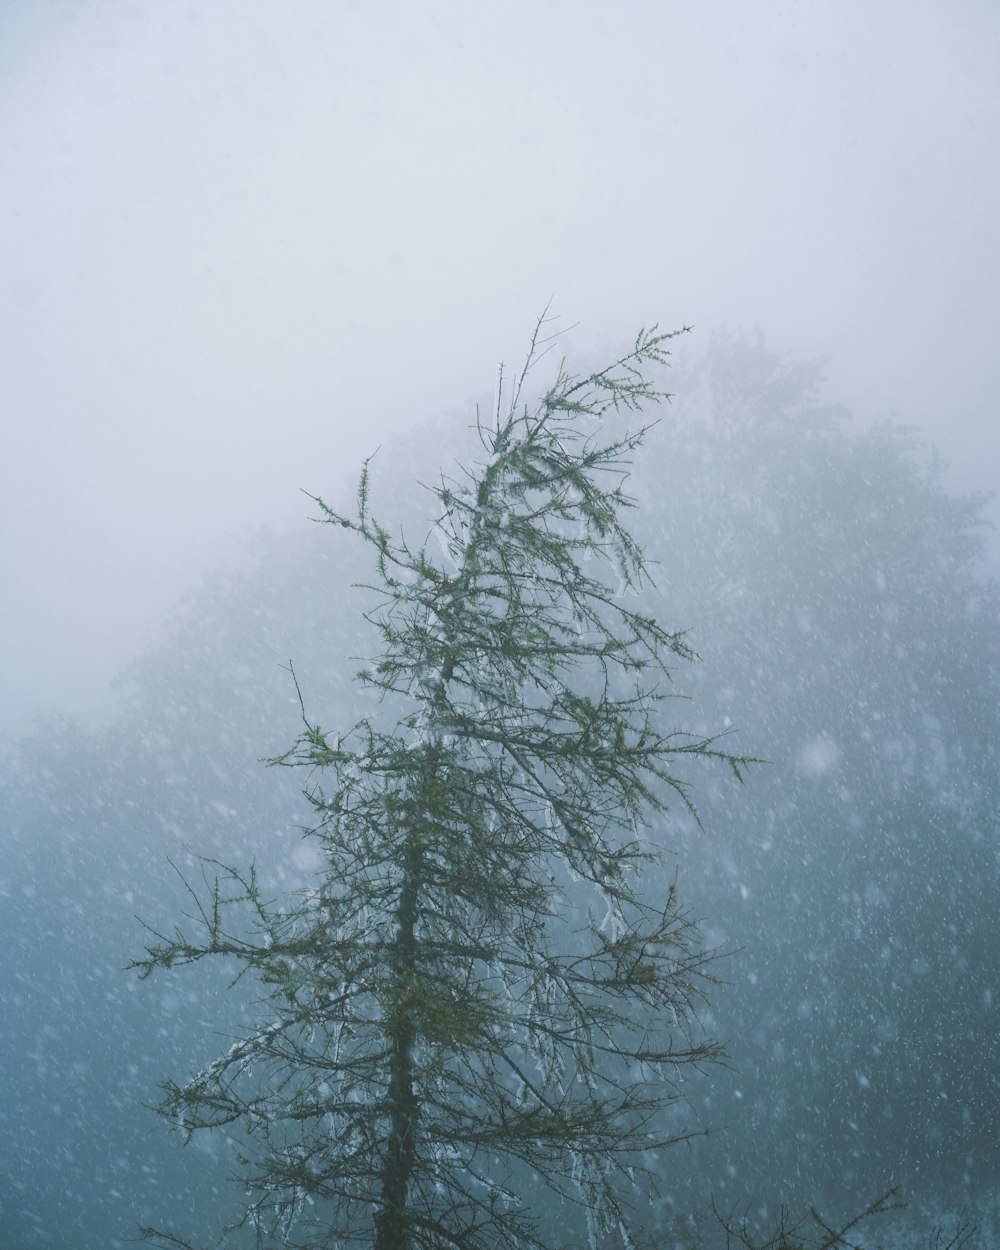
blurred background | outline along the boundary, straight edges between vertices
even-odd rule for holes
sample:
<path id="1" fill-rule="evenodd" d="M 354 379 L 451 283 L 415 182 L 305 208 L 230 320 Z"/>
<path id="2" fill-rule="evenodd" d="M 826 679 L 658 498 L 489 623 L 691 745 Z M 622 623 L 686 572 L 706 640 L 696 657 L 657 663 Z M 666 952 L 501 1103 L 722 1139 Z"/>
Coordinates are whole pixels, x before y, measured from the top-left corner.
<path id="1" fill-rule="evenodd" d="M 691 1082 L 683 1124 L 712 1134 L 670 1157 L 656 1227 L 678 1239 L 711 1199 L 767 1222 L 785 1202 L 849 1213 L 896 1184 L 915 1219 L 946 1220 L 966 1208 L 996 1241 L 1000 1082 L 997 1046 L 1000 763 L 1000 510 L 990 498 L 1000 464 L 1000 247 L 1000 10 L 988 1 L 833 3 L 394 3 L 246 0 L 137 5 L 116 0 L 9 0 L 0 10 L 0 584 L 0 1085 L 0 1244 L 19 1250 L 124 1246 L 140 1223 L 171 1221 L 206 1244 L 236 1200 L 224 1139 L 181 1147 L 149 1111 L 159 1083 L 215 1055 L 248 1007 L 220 975 L 179 972 L 142 986 L 121 969 L 144 945 L 135 915 L 170 926 L 185 906 L 169 861 L 195 869 L 189 848 L 241 862 L 256 856 L 269 887 L 292 888 L 315 866 L 294 828 L 307 817 L 296 780 L 258 766 L 296 736 L 299 710 L 282 666 L 292 657 L 319 720 L 348 725 L 360 712 L 349 679 L 372 640 L 359 625 L 365 562 L 343 537 L 311 525 L 304 490 L 347 503 L 361 460 L 375 450 L 376 507 L 387 520 L 427 526 L 427 501 L 412 484 L 467 452 L 475 403 L 491 404 L 498 362 L 519 363 L 538 314 L 552 301 L 571 368 L 601 366 L 644 325 L 688 326 L 665 384 L 676 393 L 635 472 L 639 534 L 661 567 L 652 606 L 668 628 L 688 628 L 704 663 L 677 678 L 687 728 L 739 730 L 733 746 L 772 760 L 745 790 L 695 776 L 704 831 L 678 819 L 657 830 L 709 943 L 733 952 L 705 1021 L 729 1046 L 733 1066 Z"/>
<path id="2" fill-rule="evenodd" d="M 772 3 L 751 8 L 731 0 L 678 3 L 376 3 L 245 0 L 139 5 L 121 0 L 8 0 L 0 12 L 0 363 L 4 384 L 0 479 L 2 727 L 17 734 L 50 706 L 91 718 L 109 707 L 109 682 L 157 633 L 175 597 L 212 567 L 242 559 L 255 525 L 299 525 L 308 507 L 297 491 L 328 492 L 385 438 L 491 390 L 498 360 L 519 358 L 534 318 L 551 299 L 583 352 L 616 346 L 642 324 L 693 325 L 696 352 L 714 327 L 761 328 L 772 351 L 827 360 L 826 388 L 863 423 L 893 415 L 937 443 L 959 488 L 992 488 L 1000 461 L 997 238 L 1000 14 L 989 0 Z"/>

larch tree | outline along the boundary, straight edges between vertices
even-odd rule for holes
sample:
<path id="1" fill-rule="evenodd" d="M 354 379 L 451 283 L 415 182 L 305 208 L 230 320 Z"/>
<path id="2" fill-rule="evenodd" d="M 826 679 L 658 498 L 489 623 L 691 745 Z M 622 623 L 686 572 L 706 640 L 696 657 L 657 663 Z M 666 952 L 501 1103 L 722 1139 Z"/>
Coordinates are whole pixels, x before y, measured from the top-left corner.
<path id="1" fill-rule="evenodd" d="M 311 887 L 282 902 L 265 899 L 254 871 L 207 864 L 205 889 L 194 889 L 196 933 L 153 934 L 139 973 L 220 956 L 260 982 L 259 1015 L 225 1053 L 184 1083 L 166 1082 L 160 1112 L 187 1135 L 220 1128 L 235 1137 L 247 1207 L 221 1242 L 302 1248 L 372 1246 L 377 1250 L 534 1250 L 579 1242 L 566 1220 L 578 1210 L 592 1245 L 635 1242 L 635 1209 L 655 1188 L 659 1152 L 682 1136 L 662 1113 L 677 1094 L 678 1067 L 710 1060 L 719 1052 L 698 1027 L 696 1006 L 710 978 L 709 957 L 671 887 L 664 897 L 645 897 L 641 872 L 654 856 L 643 830 L 672 801 L 691 807 L 684 757 L 720 759 L 741 779 L 748 762 L 710 739 L 668 726 L 671 665 L 694 658 L 685 641 L 639 610 L 634 598 L 648 576 L 645 557 L 623 522 L 627 468 L 648 428 L 607 430 L 612 421 L 666 398 L 649 376 L 667 361 L 672 333 L 642 332 L 629 352 L 605 370 L 577 377 L 562 368 L 537 403 L 524 402 L 530 373 L 552 343 L 543 317 L 511 397 L 478 423 L 482 460 L 434 486 L 440 516 L 424 544 L 413 546 L 370 514 L 366 464 L 353 516 L 317 501 L 322 521 L 350 530 L 373 550 L 379 603 L 370 614 L 382 651 L 358 679 L 380 696 L 376 711 L 344 734 L 331 734 L 303 713 L 304 729 L 291 751 L 270 763 L 307 768 L 312 838 L 324 864 Z M 161 1246 L 189 1246 L 176 1234 L 146 1228 L 144 1235 Z M 545 1216 L 559 1203 L 561 1229 Z"/>

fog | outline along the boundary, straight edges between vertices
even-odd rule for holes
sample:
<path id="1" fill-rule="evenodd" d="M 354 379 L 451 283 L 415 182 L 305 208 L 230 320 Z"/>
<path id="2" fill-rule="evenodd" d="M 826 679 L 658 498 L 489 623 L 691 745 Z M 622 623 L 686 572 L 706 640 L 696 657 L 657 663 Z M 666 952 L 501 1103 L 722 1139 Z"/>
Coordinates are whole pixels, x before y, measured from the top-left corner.
<path id="1" fill-rule="evenodd" d="M 216 566 L 242 559 L 258 525 L 297 525 L 309 510 L 299 488 L 325 493 L 385 438 L 490 390 L 498 359 L 519 356 L 534 318 L 550 298 L 588 351 L 623 341 L 641 324 L 694 325 L 693 351 L 719 326 L 760 327 L 775 352 L 827 360 L 827 392 L 863 422 L 894 416 L 932 437 L 962 488 L 992 488 L 1000 455 L 997 232 L 1000 20 L 992 4 L 775 5 L 631 3 L 619 12 L 594 4 L 346 4 L 6 4 L 0 17 L 0 236 L 3 381 L 3 727 L 19 733 L 50 707 L 90 717 L 109 707 L 111 679 L 154 638 L 176 596 Z"/>
<path id="2" fill-rule="evenodd" d="M 986 1246 L 1000 1239 L 996 908 L 1000 725 L 1000 506 L 967 493 L 993 491 L 1000 465 L 1000 247 L 1000 13 L 992 3 L 539 3 L 135 3 L 49 1 L 0 8 L 0 352 L 4 380 L 0 496 L 0 736 L 0 1244 L 22 1249 L 125 1245 L 141 1222 L 174 1220 L 201 1245 L 232 1207 L 227 1148 L 216 1137 L 185 1152 L 148 1109 L 159 1083 L 214 1055 L 247 1002 L 221 980 L 177 970 L 143 986 L 121 969 L 144 944 L 134 913 L 169 929 L 186 905 L 166 858 L 193 869 L 189 848 L 235 862 L 258 858 L 267 889 L 291 889 L 313 865 L 294 828 L 305 816 L 296 778 L 258 765 L 295 738 L 300 710 L 284 666 L 293 657 L 311 708 L 346 727 L 360 714 L 350 678 L 373 641 L 360 623 L 367 566 L 342 535 L 312 526 L 309 493 L 343 501 L 372 451 L 378 513 L 423 535 L 428 501 L 412 483 L 467 452 L 476 402 L 491 402 L 499 361 L 519 362 L 541 310 L 558 315 L 571 368 L 603 364 L 644 325 L 688 326 L 666 380 L 675 397 L 636 466 L 637 532 L 659 567 L 650 606 L 667 629 L 687 629 L 704 662 L 678 678 L 688 725 L 769 760 L 744 789 L 695 776 L 702 829 L 676 815 L 656 830 L 681 888 L 711 947 L 731 952 L 703 1018 L 729 1049 L 733 1067 L 691 1080 L 682 1128 L 713 1133 L 672 1158 L 658 1229 L 719 1204 L 771 1219 L 784 1202 L 848 1214 L 897 1185 L 913 1217 L 882 1245 L 928 1244 L 931 1224 L 973 1209 Z"/>

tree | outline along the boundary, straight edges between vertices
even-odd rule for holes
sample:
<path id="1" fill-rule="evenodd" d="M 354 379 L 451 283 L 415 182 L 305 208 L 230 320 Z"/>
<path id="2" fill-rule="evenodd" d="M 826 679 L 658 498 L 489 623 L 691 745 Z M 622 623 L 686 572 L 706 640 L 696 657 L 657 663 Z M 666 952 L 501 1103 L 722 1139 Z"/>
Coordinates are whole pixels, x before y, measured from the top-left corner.
<path id="1" fill-rule="evenodd" d="M 304 730 L 291 750 L 271 763 L 309 768 L 308 798 L 324 866 L 313 887 L 280 905 L 265 898 L 255 873 L 206 862 L 206 891 L 192 890 L 199 933 L 159 935 L 136 966 L 141 975 L 215 955 L 231 960 L 265 986 L 259 1019 L 221 1056 L 183 1084 L 167 1082 L 160 1112 L 185 1132 L 239 1125 L 239 1156 L 257 1243 L 302 1247 L 374 1244 L 375 1249 L 540 1247 L 553 1241 L 523 1195 L 528 1181 L 585 1213 L 592 1245 L 614 1233 L 630 1241 L 628 1207 L 653 1181 L 657 1153 L 677 1139 L 658 1114 L 676 1095 L 677 1065 L 705 1062 L 719 1053 L 698 1029 L 695 1008 L 710 975 L 708 960 L 672 886 L 652 901 L 639 890 L 639 874 L 654 856 L 643 836 L 645 821 L 674 798 L 691 810 L 688 781 L 676 768 L 687 756 L 722 760 L 742 779 L 748 762 L 707 737 L 661 728 L 672 662 L 694 658 L 684 640 L 629 604 L 648 576 L 643 553 L 623 524 L 625 470 L 648 429 L 607 437 L 602 421 L 662 399 L 648 372 L 667 363 L 669 334 L 645 332 L 615 365 L 580 378 L 563 370 L 534 407 L 522 401 L 529 374 L 550 345 L 543 317 L 508 406 L 476 426 L 486 454 L 482 464 L 434 487 L 441 515 L 430 536 L 441 552 L 397 538 L 369 512 L 367 463 L 352 518 L 316 499 L 323 521 L 348 529 L 374 550 L 381 603 L 371 614 L 383 651 L 359 681 L 379 696 L 379 709 L 344 736 L 329 734 L 302 711 Z M 161 1245 L 188 1245 L 174 1234 L 146 1230 Z"/>
<path id="2" fill-rule="evenodd" d="M 721 1131 L 697 1143 L 698 1168 L 682 1201 L 690 1209 L 705 1209 L 709 1184 L 721 1203 L 770 1200 L 779 1175 L 786 1203 L 852 1211 L 869 1191 L 899 1185 L 904 1197 L 938 1205 L 990 1200 L 997 1174 L 1000 1109 L 990 1092 L 1000 1057 L 995 1015 L 997 951 L 998 676 L 1000 672 L 1000 596 L 979 562 L 983 500 L 950 492 L 937 459 L 899 427 L 853 428 L 849 416 L 825 405 L 819 369 L 774 357 L 757 337 L 718 336 L 692 375 L 673 375 L 678 395 L 658 460 L 644 456 L 629 482 L 645 524 L 641 539 L 663 559 L 648 608 L 681 624 L 696 622 L 700 664 L 685 683 L 704 722 L 746 725 L 749 748 L 770 760 L 731 818 L 731 798 L 711 780 L 699 791 L 699 811 L 711 836 L 664 831 L 684 858 L 684 899 L 707 923 L 709 942 L 740 949 L 707 1023 L 727 1044 L 736 1080 L 705 1082 L 703 1101 L 687 1082 L 691 1103 Z"/>

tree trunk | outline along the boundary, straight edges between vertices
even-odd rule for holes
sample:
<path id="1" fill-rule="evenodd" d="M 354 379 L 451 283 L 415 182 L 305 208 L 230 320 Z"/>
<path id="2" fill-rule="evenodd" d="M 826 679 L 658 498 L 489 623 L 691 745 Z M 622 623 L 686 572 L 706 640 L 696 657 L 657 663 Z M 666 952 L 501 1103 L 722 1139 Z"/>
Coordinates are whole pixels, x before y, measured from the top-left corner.
<path id="1" fill-rule="evenodd" d="M 397 928 L 394 957 L 393 990 L 395 1001 L 390 1007 L 389 1032 L 391 1043 L 390 1073 L 387 1097 L 390 1125 L 381 1177 L 381 1199 L 375 1222 L 374 1250 L 410 1250 L 411 1240 L 406 1207 L 408 1185 L 414 1162 L 418 1109 L 413 1087 L 413 1047 L 415 1039 L 412 999 L 416 966 L 416 919 L 421 870 L 421 852 L 416 840 L 408 841 L 404 859 L 404 875 L 396 914 Z"/>

